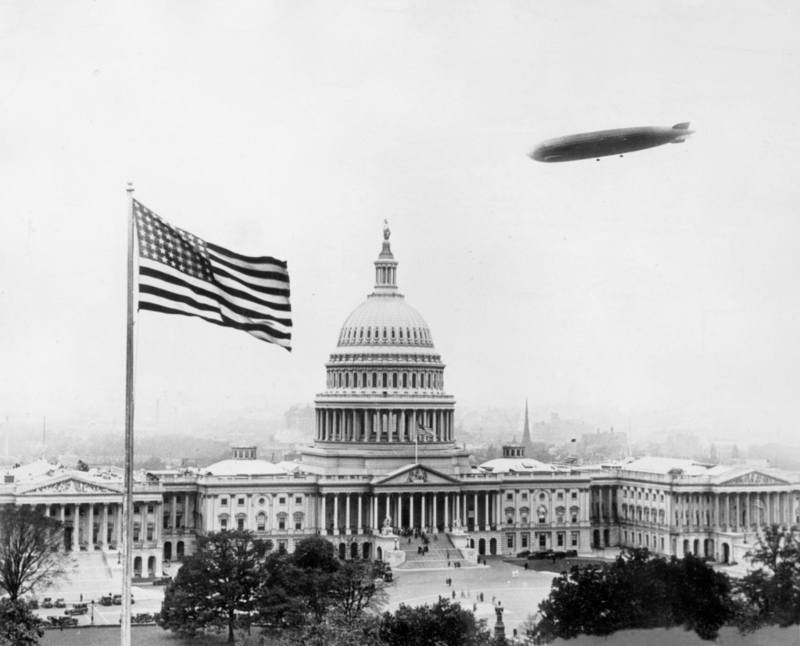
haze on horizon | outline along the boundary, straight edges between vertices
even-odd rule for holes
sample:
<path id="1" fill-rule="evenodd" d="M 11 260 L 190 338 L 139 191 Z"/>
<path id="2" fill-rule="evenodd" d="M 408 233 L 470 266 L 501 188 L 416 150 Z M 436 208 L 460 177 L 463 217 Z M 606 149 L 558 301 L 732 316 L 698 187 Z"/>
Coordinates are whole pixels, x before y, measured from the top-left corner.
<path id="1" fill-rule="evenodd" d="M 347 316 L 371 291 L 384 217 L 389 220 L 401 294 L 426 318 L 445 364 L 445 387 L 463 407 L 547 408 L 569 418 L 599 413 L 641 429 L 666 425 L 706 429 L 713 435 L 794 443 L 800 417 L 800 334 L 799 185 L 793 173 L 800 145 L 797 124 L 800 8 L 791 2 L 596 2 L 300 2 L 111 5 L 78 0 L 61 3 L 11 3 L 0 8 L 0 118 L 12 126 L 2 134 L 0 272 L 0 418 L 124 418 L 127 181 L 134 181 L 137 199 L 176 226 L 237 252 L 287 259 L 292 280 L 293 352 L 197 320 L 143 313 L 137 323 L 137 419 L 146 424 L 156 408 L 214 415 L 221 411 L 272 411 L 311 401 L 325 386 L 324 366 Z M 596 162 L 544 165 L 526 157 L 537 141 L 561 135 L 626 126 L 668 126 L 685 120 L 697 131 L 688 142 Z"/>

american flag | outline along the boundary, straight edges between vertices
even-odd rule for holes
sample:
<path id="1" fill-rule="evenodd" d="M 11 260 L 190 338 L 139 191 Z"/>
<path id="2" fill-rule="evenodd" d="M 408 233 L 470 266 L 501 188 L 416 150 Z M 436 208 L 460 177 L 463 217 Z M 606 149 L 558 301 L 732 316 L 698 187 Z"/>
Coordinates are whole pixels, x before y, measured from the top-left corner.
<path id="1" fill-rule="evenodd" d="M 434 438 L 435 434 L 432 428 L 424 426 L 423 424 L 419 423 L 418 426 L 418 436 L 425 437 Z"/>
<path id="2" fill-rule="evenodd" d="M 258 338 L 291 350 L 291 314 L 289 280 L 286 262 L 268 257 L 247 257 L 224 249 L 171 225 L 137 201 L 133 200 L 139 250 L 139 309 L 198 317 L 216 324 L 245 331 Z"/>

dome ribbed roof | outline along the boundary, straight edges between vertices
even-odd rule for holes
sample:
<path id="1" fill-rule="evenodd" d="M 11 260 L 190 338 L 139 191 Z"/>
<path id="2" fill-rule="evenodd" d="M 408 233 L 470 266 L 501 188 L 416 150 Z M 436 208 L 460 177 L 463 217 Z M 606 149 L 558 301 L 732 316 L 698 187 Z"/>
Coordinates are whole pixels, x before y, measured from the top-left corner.
<path id="1" fill-rule="evenodd" d="M 339 338 L 338 347 L 351 346 L 369 346 L 382 345 L 424 347 L 428 348 L 433 346 L 430 330 L 422 316 L 399 295 L 385 295 L 373 294 L 362 304 L 352 312 L 343 325 Z"/>

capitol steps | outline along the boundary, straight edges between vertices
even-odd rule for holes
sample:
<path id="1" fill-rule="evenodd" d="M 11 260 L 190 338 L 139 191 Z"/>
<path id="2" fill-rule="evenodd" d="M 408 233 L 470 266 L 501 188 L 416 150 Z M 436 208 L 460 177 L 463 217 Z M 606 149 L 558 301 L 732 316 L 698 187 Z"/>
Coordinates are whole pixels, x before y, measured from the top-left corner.
<path id="1" fill-rule="evenodd" d="M 400 538 L 399 547 L 405 554 L 405 562 L 394 569 L 403 571 L 416 570 L 455 568 L 457 562 L 461 568 L 474 568 L 479 566 L 466 560 L 460 550 L 456 548 L 446 534 L 429 535 L 428 552 L 423 554 L 418 553 L 420 547 L 425 546 L 422 538 Z M 438 537 L 435 541 L 434 536 Z"/>
<path id="2" fill-rule="evenodd" d="M 121 577 L 114 577 L 107 563 L 104 553 L 100 551 L 87 552 L 83 551 L 70 552 L 74 567 L 68 566 L 68 573 L 66 579 L 57 581 L 54 586 L 40 593 L 40 597 L 49 596 L 53 598 L 64 597 L 67 603 L 73 603 L 81 600 L 80 595 L 86 600 L 96 599 L 111 592 L 119 593 L 121 586 Z"/>

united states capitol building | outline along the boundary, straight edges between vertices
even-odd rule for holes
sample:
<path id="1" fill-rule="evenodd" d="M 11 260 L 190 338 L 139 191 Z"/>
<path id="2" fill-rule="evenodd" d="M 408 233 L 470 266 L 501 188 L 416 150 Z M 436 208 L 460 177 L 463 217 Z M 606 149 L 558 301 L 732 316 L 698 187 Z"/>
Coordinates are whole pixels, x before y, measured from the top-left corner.
<path id="1" fill-rule="evenodd" d="M 160 575 L 163 564 L 195 551 L 197 535 L 228 529 L 247 529 L 289 551 L 304 537 L 321 534 L 333 542 L 341 558 L 380 558 L 398 568 L 475 566 L 482 557 L 540 550 L 575 551 L 583 555 L 613 554 L 618 547 L 644 547 L 663 555 L 699 554 L 726 563 L 742 561 L 765 523 L 800 524 L 800 475 L 776 470 L 701 464 L 688 460 L 644 458 L 623 464 L 586 466 L 550 465 L 525 457 L 523 445 L 505 446 L 503 457 L 473 467 L 453 428 L 455 399 L 445 388 L 445 365 L 426 322 L 398 290 L 398 268 L 385 227 L 381 251 L 374 264 L 375 290 L 347 318 L 326 364 L 325 390 L 315 397 L 316 430 L 313 444 L 303 449 L 299 460 L 274 464 L 258 457 L 254 446 L 232 446 L 230 458 L 205 468 L 137 472 L 134 493 L 134 569 L 138 577 Z M 64 523 L 64 550 L 103 558 L 110 568 L 119 563 L 123 490 L 121 469 L 101 468 L 79 471 L 41 461 L 2 471 L 0 504 L 32 505 Z M 434 549 L 423 557 L 408 537 L 416 529 L 434 538 Z"/>

